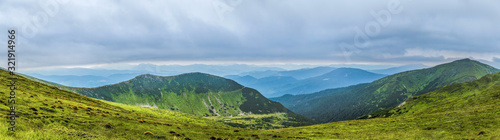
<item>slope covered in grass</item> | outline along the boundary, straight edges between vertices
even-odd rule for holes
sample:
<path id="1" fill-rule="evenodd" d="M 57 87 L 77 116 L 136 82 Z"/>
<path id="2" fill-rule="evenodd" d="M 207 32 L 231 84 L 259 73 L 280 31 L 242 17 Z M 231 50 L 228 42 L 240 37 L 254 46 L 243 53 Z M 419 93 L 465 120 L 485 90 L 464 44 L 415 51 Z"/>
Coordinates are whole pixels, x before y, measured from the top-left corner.
<path id="1" fill-rule="evenodd" d="M 404 72 L 385 77 L 368 84 L 362 84 L 345 88 L 326 90 L 312 94 L 292 96 L 286 96 L 270 99 L 280 102 L 294 112 L 324 123 L 328 122 L 355 119 L 364 115 L 400 104 L 408 98 L 412 96 L 420 95 L 440 88 L 452 84 L 475 80 L 485 75 L 498 72 L 499 70 L 485 64 L 469 59 L 463 59 L 426 69 L 416 70 Z"/>
<path id="2" fill-rule="evenodd" d="M 232 127 L 223 123 L 203 118 L 199 116 L 167 110 L 134 106 L 94 99 L 68 91 L 62 90 L 56 87 L 33 81 L 20 76 L 15 76 L 18 78 L 17 87 L 16 106 L 18 115 L 17 119 L 17 131 L 13 133 L 6 131 L 9 126 L 8 122 L 10 104 L 7 101 L 9 91 L 7 86 L 10 76 L 5 70 L 0 70 L 0 127 L 3 129 L 0 133 L 0 138 L 9 140 L 20 139 L 48 139 L 52 140 L 65 139 L 179 139 L 209 139 L 209 137 L 234 139 L 243 138 L 249 139 L 253 137 L 268 138 L 272 138 L 272 132 L 238 128 Z"/>
<path id="3" fill-rule="evenodd" d="M 447 86 L 438 90 L 418 96 L 411 97 L 403 104 L 383 111 L 377 112 L 364 116 L 363 119 L 337 122 L 325 124 L 293 128 L 281 129 L 276 131 L 286 134 L 301 133 L 299 136 L 314 139 L 322 139 L 326 137 L 344 139 L 500 139 L 500 98 L 500 73 L 495 73 L 483 77 L 478 80 Z"/>
<path id="4" fill-rule="evenodd" d="M 296 123 L 290 126 L 297 126 L 313 124 L 311 120 L 290 111 L 279 103 L 269 100 L 263 96 L 256 90 L 242 86 L 234 81 L 220 77 L 202 73 L 189 73 L 175 76 L 164 77 L 146 74 L 138 76 L 131 80 L 112 85 L 94 88 L 75 88 L 74 90 L 78 93 L 86 96 L 125 104 L 150 107 L 170 110 L 202 116 L 237 116 L 255 114 L 262 114 L 285 113 Z"/>
<path id="5" fill-rule="evenodd" d="M 174 137 L 169 131 L 174 131 L 180 134 L 184 133 L 183 128 L 189 128 L 193 137 L 203 135 L 195 131 L 203 131 L 215 133 L 221 131 L 213 128 L 230 128 L 226 125 L 220 123 L 208 120 L 195 116 L 176 112 L 153 109 L 145 110 L 139 107 L 113 105 L 99 100 L 93 99 L 74 93 L 61 90 L 55 87 L 32 81 L 23 77 L 15 76 L 18 78 L 17 87 L 16 106 L 18 115 L 17 120 L 17 131 L 11 134 L 7 131 L 0 131 L 0 136 L 3 139 L 74 139 L 93 138 L 104 139 L 117 138 L 146 139 L 153 138 L 153 136 L 144 135 L 144 132 L 149 131 L 160 137 Z M 7 101 L 9 91 L 7 85 L 10 80 L 6 79 L 11 76 L 6 72 L 1 69 L 0 86 L 0 125 L 4 130 L 8 127 L 7 120 L 10 105 Z M 183 137 L 189 137 L 186 132 Z"/>
<path id="6" fill-rule="evenodd" d="M 474 112 L 489 112 L 493 115 L 500 115 L 498 110 L 500 109 L 500 73 L 487 75 L 478 80 L 448 86 L 429 93 L 418 96 L 411 97 L 401 104 L 390 108 L 379 111 L 361 117 L 359 119 L 392 117 L 401 116 L 412 116 L 432 114 L 445 112 L 450 113 L 464 113 L 468 115 L 474 114 Z M 460 118 L 465 116 L 456 116 Z M 485 125 L 491 125 L 490 123 Z"/>

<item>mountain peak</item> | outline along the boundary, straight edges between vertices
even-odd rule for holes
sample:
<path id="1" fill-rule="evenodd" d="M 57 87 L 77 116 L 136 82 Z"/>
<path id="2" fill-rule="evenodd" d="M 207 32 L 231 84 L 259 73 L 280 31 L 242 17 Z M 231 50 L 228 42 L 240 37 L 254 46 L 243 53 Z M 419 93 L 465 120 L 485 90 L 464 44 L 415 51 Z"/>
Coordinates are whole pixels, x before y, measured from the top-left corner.
<path id="1" fill-rule="evenodd" d="M 192 73 L 187 73 L 171 76 L 162 76 L 151 74 L 142 74 L 135 77 L 134 79 L 141 78 L 171 78 L 180 77 L 189 76 L 187 77 L 192 76 L 199 76 L 214 77 L 218 77 L 216 76 L 204 73 L 198 72 L 190 72 Z M 222 78 L 221 76 L 220 78 Z"/>
<path id="2" fill-rule="evenodd" d="M 187 76 L 191 75 L 204 76 L 209 76 L 218 77 L 210 74 L 199 72 L 189 72 L 191 73 L 186 73 L 178 75 L 176 76 Z"/>
<path id="3" fill-rule="evenodd" d="M 465 59 L 461 59 L 453 61 L 452 63 L 455 62 L 478 62 L 469 58 L 463 58 Z"/>
<path id="4" fill-rule="evenodd" d="M 436 67 L 442 67 L 454 69 L 479 69 L 477 70 L 481 69 L 491 71 L 497 71 L 499 70 L 495 68 L 486 64 L 482 63 L 478 61 L 467 58 L 464 59 L 456 60 L 452 62 L 439 65 L 435 66 Z"/>
<path id="5" fill-rule="evenodd" d="M 161 76 L 150 74 L 143 74 L 136 76 L 137 77 L 161 77 Z"/>

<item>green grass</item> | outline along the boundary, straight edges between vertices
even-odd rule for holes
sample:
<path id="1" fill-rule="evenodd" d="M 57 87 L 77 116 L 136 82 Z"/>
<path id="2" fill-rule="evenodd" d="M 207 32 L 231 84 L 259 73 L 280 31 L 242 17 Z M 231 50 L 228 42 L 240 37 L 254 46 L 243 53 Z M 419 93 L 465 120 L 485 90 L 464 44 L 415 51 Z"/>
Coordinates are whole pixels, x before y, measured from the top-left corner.
<path id="1" fill-rule="evenodd" d="M 17 126 L 18 130 L 14 133 L 10 133 L 5 131 L 0 131 L 0 137 L 3 139 L 156 139 L 160 137 L 168 139 L 183 139 L 187 137 L 191 139 L 207 139 L 212 136 L 235 139 L 238 137 L 249 137 L 253 134 L 257 134 L 255 130 L 249 130 L 231 127 L 222 123 L 202 118 L 198 116 L 172 111 L 134 106 L 115 103 L 93 99 L 74 93 L 66 91 L 18 76 L 17 108 L 18 116 L 17 121 Z M 7 129 L 7 119 L 5 115 L 9 111 L 7 102 L 8 92 L 7 84 L 9 75 L 4 71 L 0 71 L 0 88 L 0 124 L 3 130 Z M 143 135 L 148 131 L 152 132 L 155 135 Z M 238 132 L 233 131 L 237 129 L 242 130 Z"/>
<path id="2" fill-rule="evenodd" d="M 272 114 L 262 114 L 264 115 L 257 114 L 241 116 L 229 117 L 225 117 L 221 116 L 217 117 L 216 116 L 206 117 L 208 119 L 223 123 L 234 127 L 250 129 L 273 129 L 286 128 L 292 126 L 300 126 L 302 122 L 296 120 L 292 117 L 288 117 L 286 113 L 276 113 Z"/>

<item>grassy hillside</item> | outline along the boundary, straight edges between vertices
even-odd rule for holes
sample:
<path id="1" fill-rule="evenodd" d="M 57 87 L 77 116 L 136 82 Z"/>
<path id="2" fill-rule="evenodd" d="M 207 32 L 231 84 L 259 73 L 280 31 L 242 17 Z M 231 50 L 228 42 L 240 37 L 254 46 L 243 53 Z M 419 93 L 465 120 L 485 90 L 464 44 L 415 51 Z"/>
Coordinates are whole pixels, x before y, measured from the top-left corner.
<path id="1" fill-rule="evenodd" d="M 294 117 L 288 117 L 288 113 L 275 113 L 273 114 L 252 115 L 240 116 L 231 117 L 213 116 L 207 117 L 205 118 L 209 119 L 223 123 L 233 127 L 251 129 L 273 129 L 286 128 L 290 126 L 295 126 L 298 124 L 296 123 L 301 123 L 300 120 L 294 120 Z"/>
<path id="2" fill-rule="evenodd" d="M 235 139 L 251 139 L 256 137 L 265 138 L 272 138 L 274 134 L 270 131 L 263 131 L 239 128 L 232 127 L 223 123 L 204 118 L 199 116 L 161 109 L 149 108 L 135 106 L 94 99 L 28 79 L 20 76 L 15 76 L 18 78 L 17 87 L 16 106 L 18 115 L 17 119 L 17 131 L 13 133 L 8 131 L 0 131 L 0 138 L 8 140 L 21 139 L 48 139 L 52 140 L 65 139 L 180 139 L 208 139 L 212 138 Z M 6 72 L 0 69 L 0 127 L 4 130 L 8 129 L 9 124 L 7 123 L 10 104 L 7 101 L 9 91 L 7 85 L 10 80 L 6 79 L 11 76 Z M 253 115 L 251 117 L 263 118 L 267 116 Z M 288 119 L 281 112 L 280 119 Z M 272 124 L 278 125 L 281 123 L 273 123 Z M 259 127 L 259 123 L 255 126 Z"/>
<path id="3" fill-rule="evenodd" d="M 500 104 L 500 73 L 485 76 L 478 80 L 467 82 L 460 84 L 454 84 L 423 95 L 411 97 L 403 104 L 386 110 L 373 113 L 362 117 L 366 119 L 346 121 L 303 127 L 285 129 L 281 129 L 277 132 L 287 133 L 302 132 L 301 136 L 313 139 L 323 139 L 324 137 L 344 139 L 449 139 L 500 139 Z"/>
<path id="4" fill-rule="evenodd" d="M 364 115 L 400 104 L 408 98 L 412 96 L 420 95 L 437 89 L 452 84 L 475 80 L 485 75 L 498 72 L 499 70 L 487 65 L 468 59 L 464 59 L 436 66 L 431 68 L 404 72 L 388 76 L 368 84 L 364 84 L 347 88 L 348 90 L 339 89 L 335 90 L 327 90 L 307 95 L 282 97 L 271 99 L 282 103 L 291 110 L 297 113 L 313 119 L 319 122 L 328 122 L 355 119 Z"/>
<path id="5" fill-rule="evenodd" d="M 406 116 L 412 116 L 432 114 L 443 112 L 456 113 L 468 113 L 465 115 L 474 115 L 474 112 L 490 112 L 490 115 L 500 115 L 498 109 L 498 105 L 500 105 L 500 73 L 487 75 L 478 80 L 457 84 L 451 85 L 423 95 L 410 97 L 400 105 L 379 111 L 360 117 L 360 119 Z M 464 116 L 455 116 L 459 118 Z"/>
<path id="6" fill-rule="evenodd" d="M 500 139 L 500 131 L 499 125 L 500 106 L 500 74 L 496 74 L 474 82 L 450 86 L 429 94 L 428 98 L 420 98 L 428 94 L 417 97 L 414 101 L 422 99 L 430 99 L 430 101 L 425 101 L 426 107 L 410 107 L 412 101 L 407 101 L 407 106 L 416 110 L 385 118 L 380 118 L 346 121 L 301 127 L 265 130 L 256 130 L 232 127 L 219 122 L 188 114 L 153 108 L 147 108 L 99 100 L 66 91 L 18 76 L 18 85 L 17 105 L 19 116 L 16 121 L 18 129 L 14 134 L 7 131 L 0 131 L 0 138 L 8 140 L 27 139 L 48 139 L 52 140 L 67 139 L 171 139 L 184 140 L 191 139 L 195 140 L 212 139 L 339 139 Z M 3 69 L 0 73 L 0 121 L 0 128 L 4 129 L 8 127 L 7 116 L 9 105 L 6 101 L 8 91 L 7 84 L 9 75 Z M 235 117 L 231 120 L 227 116 L 224 120 L 234 122 L 244 119 L 243 117 Z M 271 117 L 279 114 L 251 116 L 249 117 L 262 118 Z M 258 123 L 248 121 L 240 124 L 247 124 Z"/>
<path id="7" fill-rule="evenodd" d="M 223 128 L 228 129 L 229 126 L 192 115 L 169 111 L 154 109 L 144 109 L 140 107 L 114 104 L 90 98 L 74 93 L 61 90 L 55 87 L 32 81 L 20 76 L 16 76 L 18 79 L 17 85 L 16 106 L 18 115 L 17 119 L 17 131 L 13 133 L 5 131 L 0 131 L 0 137 L 3 139 L 109 139 L 113 138 L 132 139 L 150 139 L 160 137 L 172 138 L 175 137 L 181 138 L 185 137 L 202 138 L 208 137 L 195 131 L 207 131 L 208 134 L 216 134 L 222 132 Z M 10 80 L 6 79 L 11 76 L 6 72 L 0 69 L 0 127 L 4 130 L 8 127 L 7 120 L 10 105 L 7 101 L 9 91 L 7 85 Z M 184 133 L 184 136 L 174 136 L 168 131 L 174 131 L 179 134 Z M 148 131 L 152 131 L 155 135 L 143 135 Z M 191 132 L 186 132 L 184 128 L 189 128 Z"/>
<path id="8" fill-rule="evenodd" d="M 176 76 L 164 77 L 152 75 L 140 75 L 131 80 L 112 85 L 94 88 L 77 88 L 73 89 L 78 93 L 86 96 L 125 104 L 171 110 L 201 116 L 237 116 L 255 114 L 287 113 L 297 121 L 302 120 L 304 124 L 294 124 L 293 126 L 312 124 L 311 120 L 291 112 L 279 103 L 269 100 L 263 96 L 256 90 L 242 86 L 231 80 L 216 76 L 200 73 L 189 73 Z"/>

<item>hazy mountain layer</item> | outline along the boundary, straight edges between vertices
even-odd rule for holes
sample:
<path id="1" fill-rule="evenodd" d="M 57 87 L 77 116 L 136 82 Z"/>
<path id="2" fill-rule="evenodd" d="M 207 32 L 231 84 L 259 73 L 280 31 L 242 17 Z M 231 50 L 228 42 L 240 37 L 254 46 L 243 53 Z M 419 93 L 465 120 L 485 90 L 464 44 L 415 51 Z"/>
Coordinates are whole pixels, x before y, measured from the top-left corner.
<path id="1" fill-rule="evenodd" d="M 258 79 L 250 76 L 225 76 L 228 78 L 232 79 L 245 86 L 254 88 L 261 92 L 264 96 L 269 97 L 278 97 L 286 94 L 290 94 L 294 95 L 301 94 L 311 93 L 331 88 L 343 87 L 357 84 L 362 83 L 368 83 L 386 76 L 381 74 L 372 73 L 364 70 L 352 68 L 338 68 L 326 73 L 313 77 L 305 79 L 299 80 L 296 79 L 291 76 L 271 76 Z M 318 68 L 326 69 L 322 67 L 318 67 Z"/>

